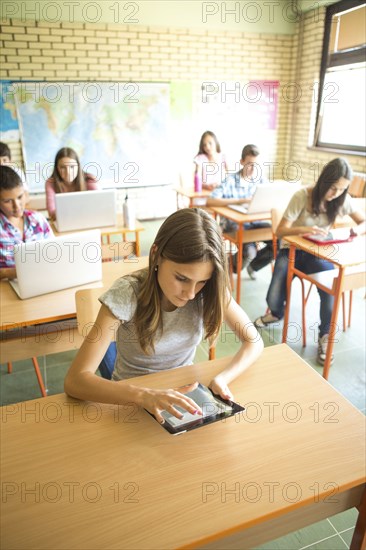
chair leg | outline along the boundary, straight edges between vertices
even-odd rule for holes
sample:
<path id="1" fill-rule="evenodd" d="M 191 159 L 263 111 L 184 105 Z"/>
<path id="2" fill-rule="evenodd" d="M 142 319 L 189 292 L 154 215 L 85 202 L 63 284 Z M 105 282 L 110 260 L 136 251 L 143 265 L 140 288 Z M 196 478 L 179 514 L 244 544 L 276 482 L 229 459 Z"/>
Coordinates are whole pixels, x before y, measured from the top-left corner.
<path id="1" fill-rule="evenodd" d="M 213 346 L 209 348 L 209 360 L 211 360 L 215 359 L 216 355 L 216 348 L 217 347 Z"/>
<path id="2" fill-rule="evenodd" d="M 12 373 L 12 363 L 10 362 L 8 362 L 7 365 L 8 372 L 9 374 Z"/>
<path id="3" fill-rule="evenodd" d="M 305 295 L 305 289 L 304 282 L 302 278 L 300 278 L 301 287 L 302 303 L 302 333 L 303 347 L 306 347 L 306 305 L 309 294 L 309 292 L 306 298 Z"/>
<path id="4" fill-rule="evenodd" d="M 345 292 L 342 292 L 342 310 L 343 328 L 343 332 L 346 332 L 347 327 L 346 324 L 346 301 Z"/>
<path id="5" fill-rule="evenodd" d="M 348 323 L 348 329 L 351 325 L 351 320 L 352 308 L 353 292 L 351 289 L 349 292 L 349 306 Z"/>
<path id="6" fill-rule="evenodd" d="M 38 362 L 36 357 L 32 357 L 32 360 L 35 371 L 42 396 L 46 398 L 47 394 L 43 381 Z"/>

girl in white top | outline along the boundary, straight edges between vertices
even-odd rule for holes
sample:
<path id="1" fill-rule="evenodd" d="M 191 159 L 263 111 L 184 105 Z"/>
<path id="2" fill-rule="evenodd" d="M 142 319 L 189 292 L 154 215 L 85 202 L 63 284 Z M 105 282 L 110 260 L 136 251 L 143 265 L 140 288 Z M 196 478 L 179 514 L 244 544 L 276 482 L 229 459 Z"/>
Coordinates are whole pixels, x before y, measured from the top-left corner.
<path id="1" fill-rule="evenodd" d="M 153 414 L 159 422 L 163 422 L 162 411 L 168 411 L 179 419 L 183 415 L 174 407 L 179 406 L 192 413 L 201 413 L 199 407 L 189 398 L 175 389 L 162 390 L 133 386 L 126 378 L 150 372 L 179 367 L 192 362 L 195 350 L 203 334 L 211 343 L 216 339 L 223 320 L 231 328 L 241 343 L 241 347 L 224 370 L 210 381 L 210 388 L 225 399 L 234 399 L 227 385 L 252 364 L 259 356 L 263 348 L 263 342 L 249 318 L 231 296 L 228 281 L 225 248 L 220 230 L 214 219 L 203 210 L 190 208 L 180 210 L 168 217 L 161 227 L 150 250 L 149 267 L 117 281 L 110 290 L 101 297 L 102 306 L 94 326 L 78 352 L 65 379 L 65 391 L 73 397 L 105 403 L 122 404 L 133 402 L 143 407 Z M 112 381 L 94 375 L 115 333 L 116 324 L 117 358 Z"/>
<path id="2" fill-rule="evenodd" d="M 307 233 L 327 235 L 337 216 L 349 215 L 357 225 L 351 230 L 355 235 L 365 232 L 365 217 L 363 213 L 356 210 L 347 192 L 352 178 L 352 171 L 347 161 L 341 158 L 336 158 L 327 164 L 323 169 L 315 186 L 304 188 L 295 193 L 289 203 L 276 232 L 278 239 L 290 235 L 300 236 Z M 256 328 L 262 328 L 279 321 L 283 317 L 286 299 L 286 286 L 288 266 L 288 257 L 289 247 L 287 243 L 283 242 L 276 260 L 275 266 L 267 296 L 267 303 L 270 311 L 255 321 Z M 325 362 L 334 297 L 318 288 L 320 299 L 320 317 L 317 361 L 321 364 Z M 308 274 L 334 269 L 334 264 L 301 250 L 296 250 L 295 267 L 301 271 Z"/>
<path id="3" fill-rule="evenodd" d="M 221 184 L 221 183 L 225 178 L 228 169 L 225 156 L 221 151 L 221 148 L 217 138 L 214 133 L 210 131 L 205 131 L 201 137 L 198 155 L 194 158 L 195 170 L 202 182 L 202 189 L 212 190 Z"/>

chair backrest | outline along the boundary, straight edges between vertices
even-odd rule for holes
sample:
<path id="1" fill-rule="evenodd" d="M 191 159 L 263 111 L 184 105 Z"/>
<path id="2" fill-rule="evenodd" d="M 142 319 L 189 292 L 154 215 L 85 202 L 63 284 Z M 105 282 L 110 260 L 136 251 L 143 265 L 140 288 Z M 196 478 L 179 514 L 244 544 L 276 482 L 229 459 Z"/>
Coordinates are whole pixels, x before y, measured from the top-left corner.
<path id="1" fill-rule="evenodd" d="M 348 191 L 351 196 L 360 198 L 365 197 L 366 187 L 366 179 L 365 175 L 361 174 L 356 174 L 353 178 L 349 187 Z"/>
<path id="2" fill-rule="evenodd" d="M 78 326 L 78 332 L 85 338 L 93 326 L 98 314 L 101 305 L 98 299 L 103 292 L 103 288 L 97 287 L 99 288 L 93 288 L 78 290 L 75 294 L 76 310 L 76 314 Z"/>

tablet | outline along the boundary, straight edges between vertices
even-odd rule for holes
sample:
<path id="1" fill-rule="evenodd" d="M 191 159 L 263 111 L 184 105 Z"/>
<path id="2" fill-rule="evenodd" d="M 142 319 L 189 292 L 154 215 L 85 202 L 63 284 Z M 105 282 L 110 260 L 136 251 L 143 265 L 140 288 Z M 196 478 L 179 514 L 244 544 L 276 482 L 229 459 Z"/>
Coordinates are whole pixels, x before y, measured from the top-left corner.
<path id="1" fill-rule="evenodd" d="M 355 236 L 351 233 L 349 228 L 343 229 L 344 228 L 339 228 L 333 230 L 326 235 L 316 234 L 304 234 L 303 237 L 308 240 L 321 245 L 351 242 Z"/>
<path id="2" fill-rule="evenodd" d="M 195 401 L 203 411 L 203 415 L 194 415 L 179 407 L 175 408 L 184 415 L 179 419 L 166 411 L 161 412 L 165 420 L 162 426 L 170 433 L 176 435 L 189 431 L 237 414 L 245 410 L 242 406 L 229 400 L 225 400 L 215 394 L 207 387 L 199 383 L 197 387 L 190 392 L 184 393 L 189 397 Z"/>

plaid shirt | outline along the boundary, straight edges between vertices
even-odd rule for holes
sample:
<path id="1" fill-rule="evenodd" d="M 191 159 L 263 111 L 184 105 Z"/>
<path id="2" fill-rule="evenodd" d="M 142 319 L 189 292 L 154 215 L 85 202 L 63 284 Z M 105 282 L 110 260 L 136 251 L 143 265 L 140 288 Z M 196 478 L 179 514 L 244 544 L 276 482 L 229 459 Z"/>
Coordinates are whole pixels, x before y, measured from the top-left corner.
<path id="1" fill-rule="evenodd" d="M 211 194 L 211 198 L 238 199 L 248 199 L 252 198 L 258 184 L 266 183 L 266 179 L 260 175 L 255 178 L 245 179 L 240 177 L 240 171 L 234 174 L 229 174 L 225 179 L 220 186 L 213 190 Z M 220 223 L 224 232 L 237 231 L 237 224 L 230 220 L 223 218 Z"/>
<path id="2" fill-rule="evenodd" d="M 24 217 L 24 227 L 23 236 L 18 228 L 14 227 L 3 213 L 0 211 L 0 268 L 11 268 L 15 266 L 14 257 L 14 246 L 22 242 L 42 240 L 53 236 L 53 233 L 46 219 L 38 212 L 28 210 L 24 210 L 23 219 Z"/>

